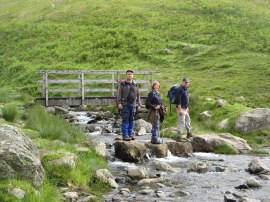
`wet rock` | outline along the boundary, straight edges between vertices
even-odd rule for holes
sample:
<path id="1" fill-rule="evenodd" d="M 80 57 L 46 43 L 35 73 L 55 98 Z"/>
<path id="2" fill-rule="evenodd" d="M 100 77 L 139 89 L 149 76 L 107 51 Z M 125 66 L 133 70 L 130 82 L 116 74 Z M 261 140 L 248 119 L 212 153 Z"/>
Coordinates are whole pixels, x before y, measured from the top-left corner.
<path id="1" fill-rule="evenodd" d="M 186 141 L 187 142 L 166 142 L 166 143 L 168 147 L 168 148 L 173 155 L 178 156 L 187 156 L 188 154 L 193 152 L 192 144 L 190 142 Z"/>
<path id="2" fill-rule="evenodd" d="M 110 172 L 109 170 L 105 169 L 100 169 L 96 171 L 95 176 L 96 179 L 101 182 L 108 183 L 111 187 L 112 188 L 116 189 L 118 188 L 118 184 L 115 181 L 113 176 Z"/>
<path id="3" fill-rule="evenodd" d="M 100 124 L 87 124 L 86 129 L 90 132 L 100 131 L 101 129 L 99 125 Z"/>
<path id="4" fill-rule="evenodd" d="M 166 196 L 166 194 L 162 191 L 161 190 L 157 190 L 156 192 L 156 196 L 160 198 L 165 198 Z"/>
<path id="5" fill-rule="evenodd" d="M 144 189 L 139 191 L 140 194 L 147 195 L 151 194 L 155 192 L 153 189 L 151 189 L 147 188 L 149 189 Z"/>
<path id="6" fill-rule="evenodd" d="M 147 133 L 145 128 L 143 127 L 141 127 L 138 132 L 137 135 L 139 136 L 146 135 L 146 133 Z"/>
<path id="7" fill-rule="evenodd" d="M 239 202 L 239 199 L 235 198 L 231 193 L 226 193 L 224 196 L 224 202 Z"/>
<path id="8" fill-rule="evenodd" d="M 261 202 L 261 200 L 259 200 L 247 197 L 242 197 L 240 200 L 240 202 Z"/>
<path id="9" fill-rule="evenodd" d="M 197 163 L 192 163 L 191 168 L 187 170 L 189 171 L 187 172 L 191 172 L 204 173 L 208 171 L 208 166 L 203 162 L 195 162 Z"/>
<path id="10" fill-rule="evenodd" d="M 103 142 L 93 142 L 93 147 L 97 154 L 101 156 L 104 156 L 105 158 L 106 154 L 106 144 Z"/>
<path id="11" fill-rule="evenodd" d="M 120 159 L 126 162 L 139 162 L 143 161 L 146 154 L 146 149 L 145 145 L 136 141 L 132 141 L 126 142 L 128 141 L 117 141 L 114 143 L 115 151 L 115 156 Z"/>
<path id="12" fill-rule="evenodd" d="M 181 197 L 185 196 L 189 196 L 190 194 L 191 193 L 181 190 L 179 190 L 173 194 L 177 195 L 175 196 L 181 196 Z"/>
<path id="13" fill-rule="evenodd" d="M 249 188 L 248 185 L 244 184 L 242 184 L 240 185 L 235 187 L 235 189 L 248 189 Z"/>
<path id="14" fill-rule="evenodd" d="M 259 177 L 265 180 L 270 180 L 270 175 L 260 174 Z"/>
<path id="15" fill-rule="evenodd" d="M 168 171 L 175 172 L 175 169 L 173 168 L 168 164 L 167 163 L 155 160 L 154 162 L 153 160 L 153 164 L 156 169 L 160 171 Z"/>
<path id="16" fill-rule="evenodd" d="M 33 142 L 17 128 L 13 126 L 7 125 L 2 125 L 0 128 L 0 179 L 22 179 L 27 180 L 35 186 L 41 186 L 45 177 L 45 173 L 40 160 L 39 152 Z"/>
<path id="17" fill-rule="evenodd" d="M 243 113 L 241 116 L 236 119 L 235 124 L 235 130 L 238 131 L 246 133 L 250 133 L 251 132 L 260 130 L 270 128 L 270 109 L 268 108 L 259 108 Z"/>
<path id="18" fill-rule="evenodd" d="M 158 158 L 163 158 L 167 157 L 168 153 L 168 146 L 165 144 L 158 144 L 146 143 L 145 146 L 152 151 L 153 151 L 154 155 Z"/>
<path id="19" fill-rule="evenodd" d="M 101 133 L 102 135 L 107 134 L 111 134 L 113 131 L 113 129 L 111 125 L 107 125 L 107 126 L 101 128 Z"/>
<path id="20" fill-rule="evenodd" d="M 137 185 L 140 186 L 146 186 L 147 184 L 147 186 L 158 183 L 162 183 L 163 181 L 163 179 L 161 178 L 150 178 L 148 179 L 143 179 L 138 181 Z"/>
<path id="21" fill-rule="evenodd" d="M 55 114 L 55 110 L 56 111 L 54 107 L 46 107 L 47 112 L 52 113 L 50 114 Z"/>
<path id="22" fill-rule="evenodd" d="M 104 111 L 99 111 L 96 115 L 96 120 L 107 120 L 111 118 L 113 118 L 113 113 L 109 111 L 103 112 Z"/>
<path id="23" fill-rule="evenodd" d="M 138 180 L 146 178 L 148 175 L 148 173 L 145 167 L 141 166 L 142 167 L 129 168 L 128 171 L 127 175 L 132 179 L 134 179 Z"/>
<path id="24" fill-rule="evenodd" d="M 9 194 L 14 196 L 18 199 L 23 199 L 25 196 L 26 192 L 23 190 L 19 188 L 12 188 L 14 189 L 9 189 L 8 192 Z"/>
<path id="25" fill-rule="evenodd" d="M 66 116 L 69 112 L 68 109 L 67 109 L 63 107 L 57 106 L 53 107 L 55 108 L 55 114 L 57 115 L 61 115 L 66 114 Z"/>
<path id="26" fill-rule="evenodd" d="M 145 128 L 147 133 L 150 133 L 152 128 L 152 124 L 142 119 L 139 119 L 135 121 L 135 124 L 134 129 L 137 133 L 142 127 Z"/>
<path id="27" fill-rule="evenodd" d="M 200 113 L 198 117 L 200 121 L 207 121 L 211 119 L 212 117 L 212 113 L 209 111 L 205 111 L 201 113 Z"/>
<path id="28" fill-rule="evenodd" d="M 220 166 L 216 166 L 215 168 L 215 172 L 224 172 L 225 170 L 225 168 Z"/>
<path id="29" fill-rule="evenodd" d="M 216 134 L 195 136 L 194 135 L 192 144 L 194 153 L 195 152 L 212 152 L 219 147 L 220 144 L 225 144 L 235 150 L 236 153 L 245 153 L 251 150 L 251 148 L 244 139 L 234 136 L 228 133 L 223 133 L 221 134 Z"/>
<path id="30" fill-rule="evenodd" d="M 119 184 L 125 184 L 127 182 L 126 177 L 115 177 L 115 181 Z M 131 181 L 131 180 L 132 179 L 128 180 Z"/>
<path id="31" fill-rule="evenodd" d="M 270 175 L 270 169 L 265 165 L 261 162 L 259 158 L 255 158 L 249 163 L 248 168 L 249 166 L 248 171 L 249 172 L 252 174 L 267 174 L 269 173 Z"/>
<path id="32" fill-rule="evenodd" d="M 130 192 L 129 188 L 121 188 L 119 192 L 121 192 L 119 193 L 125 196 L 128 196 Z"/>
<path id="33" fill-rule="evenodd" d="M 260 188 L 262 186 L 260 182 L 255 179 L 256 178 L 252 176 L 247 179 L 246 184 L 249 186 L 247 187 L 254 188 Z"/>

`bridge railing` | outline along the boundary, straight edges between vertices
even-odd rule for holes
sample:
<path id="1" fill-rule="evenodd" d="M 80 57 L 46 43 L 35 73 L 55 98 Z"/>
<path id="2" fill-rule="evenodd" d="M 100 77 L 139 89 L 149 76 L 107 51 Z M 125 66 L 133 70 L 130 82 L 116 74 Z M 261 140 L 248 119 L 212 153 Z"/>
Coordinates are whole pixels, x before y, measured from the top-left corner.
<path id="1" fill-rule="evenodd" d="M 49 101 L 55 98 L 63 98 L 65 95 L 69 100 L 73 97 L 80 98 L 81 102 L 81 106 L 85 104 L 85 99 L 94 97 L 102 99 L 105 95 L 111 97 L 115 97 L 117 91 L 118 81 L 125 79 L 126 71 L 116 70 L 51 70 L 41 70 L 41 71 L 36 72 L 42 76 L 42 79 L 37 82 L 42 85 L 39 90 L 42 94 L 43 99 L 45 99 L 45 105 L 48 106 L 50 105 Z M 152 71 L 135 71 L 135 80 L 140 88 L 141 95 L 150 90 L 151 85 L 153 81 L 153 75 L 158 72 Z"/>

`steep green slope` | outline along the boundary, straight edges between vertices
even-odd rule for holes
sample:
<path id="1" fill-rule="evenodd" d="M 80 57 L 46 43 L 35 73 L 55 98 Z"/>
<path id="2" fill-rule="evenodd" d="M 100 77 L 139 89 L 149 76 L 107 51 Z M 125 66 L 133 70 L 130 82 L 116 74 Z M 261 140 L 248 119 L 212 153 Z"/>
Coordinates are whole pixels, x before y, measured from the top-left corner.
<path id="1" fill-rule="evenodd" d="M 183 75 L 189 76 L 192 81 L 191 92 L 200 96 L 211 96 L 222 97 L 231 100 L 238 96 L 246 97 L 250 106 L 269 106 L 270 78 L 270 26 L 270 2 L 266 0 L 240 0 L 236 1 L 230 0 L 213 1 L 207 0 L 198 0 L 182 1 L 174 0 L 164 1 L 158 0 L 144 1 L 140 0 L 132 1 L 123 1 L 117 0 L 109 1 L 83 0 L 71 1 L 57 0 L 53 3 L 49 1 L 17 0 L 12 1 L 0 0 L 0 56 L 1 84 L 19 87 L 35 92 L 36 81 L 38 77 L 35 72 L 41 69 L 125 69 L 130 68 L 138 70 L 156 70 L 160 71 L 156 78 L 162 81 L 163 86 L 162 90 L 164 94 L 172 83 L 180 82 Z"/>

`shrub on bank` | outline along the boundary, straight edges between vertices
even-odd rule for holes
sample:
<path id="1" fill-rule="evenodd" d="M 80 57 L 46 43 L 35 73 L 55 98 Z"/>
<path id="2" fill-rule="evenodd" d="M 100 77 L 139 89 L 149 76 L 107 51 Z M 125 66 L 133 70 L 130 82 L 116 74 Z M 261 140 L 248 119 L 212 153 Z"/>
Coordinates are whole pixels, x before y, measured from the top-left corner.
<path id="1" fill-rule="evenodd" d="M 14 122 L 14 121 L 16 118 L 18 114 L 17 106 L 14 104 L 8 104 L 4 106 L 2 110 L 2 113 L 3 117 L 6 121 L 13 122 Z"/>

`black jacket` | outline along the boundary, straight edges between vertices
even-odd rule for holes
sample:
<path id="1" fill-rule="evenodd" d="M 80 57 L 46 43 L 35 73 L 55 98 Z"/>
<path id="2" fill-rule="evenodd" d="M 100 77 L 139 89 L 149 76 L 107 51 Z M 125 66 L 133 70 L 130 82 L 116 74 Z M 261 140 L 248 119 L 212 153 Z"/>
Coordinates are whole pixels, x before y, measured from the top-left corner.
<path id="1" fill-rule="evenodd" d="M 175 102 L 176 106 L 181 105 L 181 108 L 186 109 L 188 108 L 189 104 L 189 97 L 188 88 L 183 88 L 185 87 L 181 86 L 177 89 L 176 93 Z"/>

